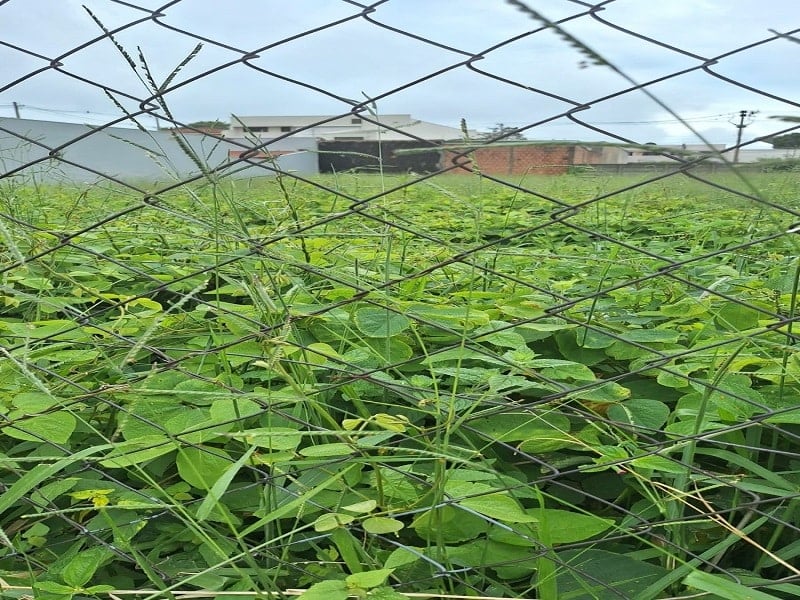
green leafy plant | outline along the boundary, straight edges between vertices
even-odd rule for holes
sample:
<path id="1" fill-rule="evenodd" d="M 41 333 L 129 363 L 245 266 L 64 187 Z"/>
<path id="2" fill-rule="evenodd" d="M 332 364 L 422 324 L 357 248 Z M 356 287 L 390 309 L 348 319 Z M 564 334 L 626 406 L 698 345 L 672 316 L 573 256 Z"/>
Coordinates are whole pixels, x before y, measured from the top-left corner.
<path id="1" fill-rule="evenodd" d="M 756 213 L 749 203 L 686 181 L 637 187 L 541 228 L 550 201 L 511 194 L 504 185 L 442 177 L 433 187 L 362 176 L 301 182 L 214 183 L 158 193 L 158 204 L 138 204 L 124 191 L 23 188 L 4 201 L 38 206 L 26 216 L 29 226 L 3 229 L 5 271 L 0 315 L 2 444 L 3 580 L 48 598 L 102 596 L 111 589 L 235 591 L 305 589 L 304 596 L 392 598 L 436 588 L 450 593 L 551 598 L 661 597 L 698 591 L 723 595 L 757 587 L 766 595 L 785 598 L 798 549 L 790 525 L 796 517 L 798 364 L 792 340 L 797 288 L 796 244 L 787 217 Z M 588 181 L 584 176 L 536 180 L 546 194 L 567 200 Z M 331 210 L 382 187 L 393 191 L 330 220 Z M 766 189 L 783 175 L 765 174 L 751 183 Z M 67 244 L 52 232 L 86 230 Z M 776 499 L 757 513 L 754 497 Z M 787 186 L 780 201 L 792 206 L 792 188 Z M 69 214 L 49 208 L 74 203 Z"/>

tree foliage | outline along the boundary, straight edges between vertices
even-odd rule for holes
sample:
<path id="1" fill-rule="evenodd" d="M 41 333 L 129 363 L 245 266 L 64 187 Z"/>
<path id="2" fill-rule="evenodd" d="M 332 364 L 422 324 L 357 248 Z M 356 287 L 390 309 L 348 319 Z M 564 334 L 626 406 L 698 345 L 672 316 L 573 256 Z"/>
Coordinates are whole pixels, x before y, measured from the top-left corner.
<path id="1" fill-rule="evenodd" d="M 797 132 L 771 137 L 765 140 L 772 144 L 773 148 L 779 149 L 784 148 L 800 148 L 800 132 Z"/>
<path id="2" fill-rule="evenodd" d="M 229 123 L 218 120 L 205 120 L 203 121 L 198 121 L 189 123 L 188 126 L 196 128 L 207 128 L 228 129 Z"/>
<path id="3" fill-rule="evenodd" d="M 488 132 L 484 133 L 482 137 L 495 139 L 503 135 L 503 141 L 520 140 L 525 140 L 526 138 L 523 133 L 518 132 L 516 127 L 508 126 L 501 122 L 497 122 Z"/>

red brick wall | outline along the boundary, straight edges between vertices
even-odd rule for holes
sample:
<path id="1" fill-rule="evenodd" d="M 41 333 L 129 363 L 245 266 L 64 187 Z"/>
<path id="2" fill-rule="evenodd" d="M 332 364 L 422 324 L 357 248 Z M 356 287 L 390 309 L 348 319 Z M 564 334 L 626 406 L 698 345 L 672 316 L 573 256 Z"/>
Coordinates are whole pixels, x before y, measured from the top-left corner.
<path id="1" fill-rule="evenodd" d="M 468 157 L 459 158 L 456 162 L 470 169 L 474 169 L 486 174 L 493 175 L 554 174 L 564 174 L 572 163 L 573 146 L 545 146 L 533 145 L 499 145 L 480 148 L 470 153 L 475 163 L 474 165 L 468 161 Z M 453 159 L 459 153 L 448 150 L 443 152 L 441 167 L 445 168 L 453 165 Z M 453 173 L 469 173 L 470 171 L 462 168 L 449 171 Z"/>

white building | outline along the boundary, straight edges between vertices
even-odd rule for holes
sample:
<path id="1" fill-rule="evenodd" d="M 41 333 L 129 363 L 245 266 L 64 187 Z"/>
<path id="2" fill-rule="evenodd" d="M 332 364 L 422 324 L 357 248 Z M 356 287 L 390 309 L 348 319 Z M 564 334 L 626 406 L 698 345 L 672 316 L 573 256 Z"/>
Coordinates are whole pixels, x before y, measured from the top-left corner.
<path id="1" fill-rule="evenodd" d="M 375 117 L 369 114 L 359 115 L 352 114 L 340 117 L 319 115 L 293 116 L 231 116 L 230 128 L 222 134 L 230 138 L 274 138 L 296 131 L 297 135 L 324 140 L 347 141 L 384 141 L 409 140 L 415 137 L 427 140 L 461 140 L 464 136 L 460 129 L 414 119 L 410 114 L 388 114 Z M 477 137 L 477 133 L 471 130 L 468 135 Z"/>

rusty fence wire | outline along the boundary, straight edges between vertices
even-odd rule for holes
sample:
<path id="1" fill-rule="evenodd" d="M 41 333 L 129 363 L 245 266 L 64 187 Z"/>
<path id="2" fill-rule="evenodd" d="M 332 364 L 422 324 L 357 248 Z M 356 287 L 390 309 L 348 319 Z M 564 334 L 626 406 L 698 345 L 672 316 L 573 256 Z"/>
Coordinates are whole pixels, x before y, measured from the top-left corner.
<path id="1" fill-rule="evenodd" d="M 330 596 L 374 590 L 473 597 L 601 598 L 732 597 L 789 598 L 799 595 L 800 385 L 796 334 L 798 178 L 790 160 L 770 163 L 772 171 L 740 167 L 734 155 L 759 140 L 699 153 L 658 146 L 591 122 L 590 111 L 635 96 L 692 127 L 656 93 L 662 83 L 707 79 L 783 106 L 789 118 L 775 121 L 772 136 L 794 133 L 797 101 L 725 75 L 725 62 L 754 56 L 780 62 L 800 52 L 798 29 L 780 28 L 714 56 L 702 56 L 616 23 L 613 1 L 560 1 L 555 22 L 528 3 L 508 1 L 527 31 L 488 48 L 458 47 L 396 27 L 381 13 L 403 1 L 340 2 L 347 15 L 279 40 L 265 32 L 260 47 L 240 47 L 208 23 L 198 33 L 171 15 L 192 11 L 190 1 L 88 3 L 84 14 L 98 34 L 58 55 L 43 54 L 39 45 L 0 40 L 3 104 L 44 76 L 108 96 L 119 115 L 87 128 L 64 129 L 55 143 L 2 119 L 0 165 L 0 376 L 1 583 L 9 597 L 77 597 L 132 594 L 154 597 L 293 592 L 323 582 Z M 349 98 L 270 67 L 271 55 L 356 22 L 447 57 L 444 65 L 371 97 Z M 434 141 L 380 120 L 376 105 L 462 70 L 479 77 L 487 89 L 508 89 L 560 107 L 523 124 L 478 139 L 466 119 L 460 138 Z M 193 127 L 169 106 L 204 80 L 235 69 L 247 80 L 272 80 L 328 99 L 336 114 L 269 137 L 247 127 L 239 139 Z M 515 78 L 482 65 L 506 48 L 554 35 L 573 50 L 587 79 L 600 68 L 614 73 L 618 86 L 595 97 L 569 98 L 533 75 Z M 638 82 L 573 29 L 634 37 L 638 45 L 680 55 L 680 69 Z M 582 127 L 587 139 L 605 138 L 584 152 L 645 150 L 662 160 L 621 176 L 575 158 L 583 146 L 535 142 L 544 127 L 558 120 Z M 382 129 L 393 141 L 283 153 L 274 149 L 341 118 L 356 118 Z M 134 133 L 117 147 L 159 166 L 158 181 L 75 158 L 120 125 Z M 155 75 L 135 40 L 145 26 L 188 44 L 192 51 L 166 76 Z M 149 92 L 137 93 L 85 74 L 84 54 L 98 50 L 115 54 Z M 332 157 L 360 168 L 317 176 L 302 170 Z M 193 71 L 196 55 L 212 48 L 227 60 Z M 0 13 L 17 8 L 23 0 L 4 0 Z M 112 23 L 95 4 L 115 8 Z"/>

